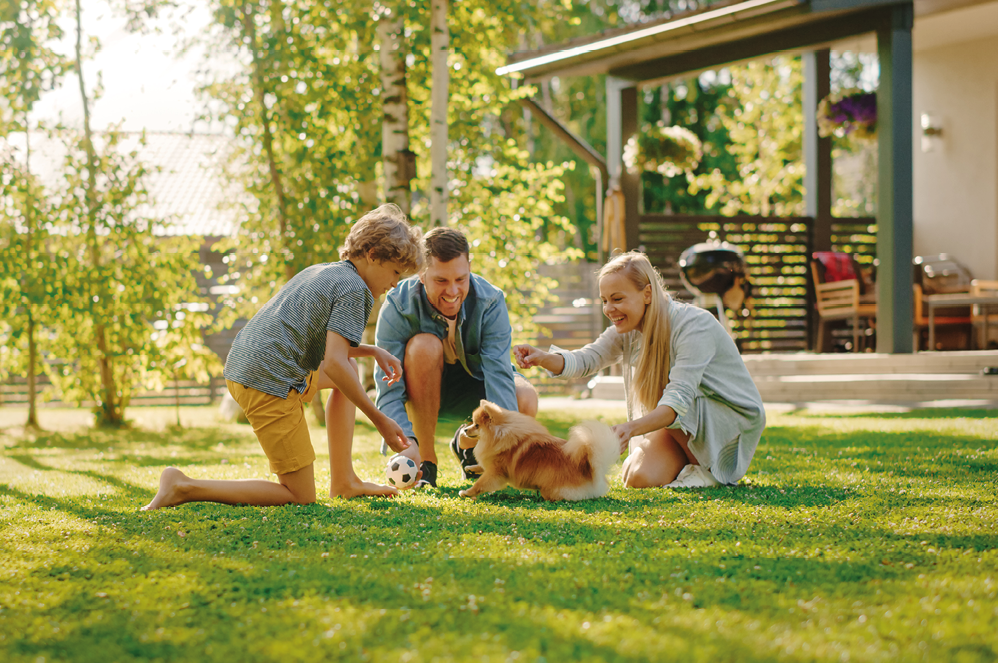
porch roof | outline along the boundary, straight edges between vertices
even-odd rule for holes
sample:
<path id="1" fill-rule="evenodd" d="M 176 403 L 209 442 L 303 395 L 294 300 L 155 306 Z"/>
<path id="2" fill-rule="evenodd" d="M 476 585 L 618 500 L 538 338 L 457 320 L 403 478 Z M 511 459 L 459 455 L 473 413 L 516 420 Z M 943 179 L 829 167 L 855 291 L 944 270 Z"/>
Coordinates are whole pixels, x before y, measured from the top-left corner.
<path id="1" fill-rule="evenodd" d="M 912 4 L 915 17 L 979 3 L 984 0 L 865 0 L 728 0 L 702 9 L 677 14 L 665 19 L 604 31 L 540 49 L 513 53 L 507 65 L 495 70 L 498 75 L 519 75 L 532 80 L 555 76 L 610 74 L 621 79 L 638 83 L 687 74 L 786 50 L 813 50 L 840 40 L 889 27 L 891 6 Z"/>

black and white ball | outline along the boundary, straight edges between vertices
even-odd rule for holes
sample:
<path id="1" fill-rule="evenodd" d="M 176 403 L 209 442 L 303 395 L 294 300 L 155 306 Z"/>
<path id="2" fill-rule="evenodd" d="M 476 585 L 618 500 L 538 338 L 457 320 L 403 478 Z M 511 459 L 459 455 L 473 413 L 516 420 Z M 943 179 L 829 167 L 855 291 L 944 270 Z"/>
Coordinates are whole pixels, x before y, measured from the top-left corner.
<path id="1" fill-rule="evenodd" d="M 398 454 L 392 457 L 388 462 L 386 470 L 386 474 L 389 482 L 397 488 L 402 489 L 406 489 L 412 487 L 418 478 L 419 470 L 417 463 L 413 460 L 403 455 Z"/>

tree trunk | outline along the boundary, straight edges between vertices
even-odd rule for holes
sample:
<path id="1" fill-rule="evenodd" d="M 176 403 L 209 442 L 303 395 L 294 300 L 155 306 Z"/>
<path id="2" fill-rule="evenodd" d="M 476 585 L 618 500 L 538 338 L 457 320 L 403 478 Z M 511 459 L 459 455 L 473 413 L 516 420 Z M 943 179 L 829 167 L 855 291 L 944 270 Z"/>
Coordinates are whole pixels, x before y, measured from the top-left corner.
<path id="1" fill-rule="evenodd" d="M 447 18 L 448 14 L 448 0 L 432 0 L 432 22 L 431 45 L 432 75 L 431 110 L 431 176 L 430 199 L 431 227 L 444 226 L 448 224 L 447 202 L 448 198 L 447 157 L 448 129 L 448 93 L 449 73 L 447 60 L 449 39 Z"/>
<path id="2" fill-rule="evenodd" d="M 82 37 L 81 0 L 75 0 L 76 35 L 75 48 L 75 67 L 78 78 L 83 110 L 84 142 L 88 165 L 88 170 L 85 194 L 85 207 L 87 219 L 87 236 L 92 265 L 96 271 L 101 268 L 101 255 L 96 230 L 96 172 L 98 168 L 98 162 L 92 139 L 92 134 L 89 119 L 89 102 L 86 92 L 83 74 L 81 41 Z M 123 409 L 117 400 L 117 392 L 105 328 L 100 312 L 100 305 L 109 299 L 104 282 L 99 280 L 94 287 L 98 301 L 98 309 L 91 303 L 95 332 L 95 343 L 99 353 L 99 365 L 102 388 L 101 405 L 97 418 L 99 425 L 120 426 L 124 423 Z"/>
<path id="3" fill-rule="evenodd" d="M 404 48 L 403 21 L 400 17 L 384 14 L 378 24 L 380 51 L 381 79 L 383 91 L 382 153 L 386 201 L 397 204 L 406 215 L 410 217 L 411 195 L 408 153 L 409 148 L 408 105 L 406 82 L 406 65 Z"/>
<path id="4" fill-rule="evenodd" d="M 258 103 L 263 136 L 263 144 L 268 164 L 271 182 L 276 199 L 281 239 L 286 245 L 289 226 L 285 194 L 280 171 L 274 152 L 274 142 L 271 129 L 266 101 L 265 78 L 261 61 L 258 54 L 258 43 L 252 6 L 249 2 L 245 5 L 243 19 L 244 33 L 252 59 L 253 75 L 253 93 Z M 285 269 L 287 281 L 295 274 L 293 266 L 287 262 Z"/>
<path id="5" fill-rule="evenodd" d="M 28 415 L 25 427 L 39 429 L 37 414 L 36 372 L 37 356 L 35 338 L 35 327 L 32 298 L 35 293 L 36 283 L 33 279 L 35 270 L 33 266 L 33 204 L 31 188 L 30 154 L 30 136 L 27 110 L 25 116 L 25 139 L 26 147 L 25 170 L 25 191 L 26 249 L 28 270 L 24 279 L 27 283 L 29 290 L 23 291 L 29 295 L 26 306 L 27 318 L 28 362 L 27 371 L 28 393 Z"/>

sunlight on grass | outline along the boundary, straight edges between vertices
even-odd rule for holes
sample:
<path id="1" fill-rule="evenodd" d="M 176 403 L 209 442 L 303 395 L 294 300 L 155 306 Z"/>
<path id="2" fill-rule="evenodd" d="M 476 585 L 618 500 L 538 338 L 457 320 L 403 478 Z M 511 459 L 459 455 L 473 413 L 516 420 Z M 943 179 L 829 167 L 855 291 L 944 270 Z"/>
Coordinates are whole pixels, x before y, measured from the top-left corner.
<path id="1" fill-rule="evenodd" d="M 747 477 L 737 487 L 682 491 L 625 489 L 615 477 L 609 496 L 582 503 L 553 503 L 511 488 L 471 501 L 457 496 L 466 485 L 446 447 L 452 431 L 442 426 L 437 436 L 441 461 L 440 488 L 433 492 L 407 492 L 393 499 L 331 500 L 324 429 L 312 425 L 319 504 L 265 509 L 200 503 L 145 514 L 137 509 L 154 495 L 161 469 L 175 464 L 193 476 L 231 479 L 269 476 L 267 464 L 248 426 L 218 423 L 214 408 L 183 409 L 181 430 L 173 429 L 174 409 L 135 409 L 131 430 L 91 430 L 87 411 L 43 409 L 41 434 L 23 432 L 21 412 L 0 408 L 0 642 L 1 661 L 540 661 L 789 661 L 993 661 L 997 660 L 998 462 L 996 411 L 934 410 L 897 414 L 773 414 Z M 382 481 L 385 458 L 378 453 L 379 435 L 362 419 L 356 425 L 355 468 L 362 477 Z M 619 413 L 587 411 L 548 412 L 541 419 L 559 436 L 581 419 L 623 420 Z"/>

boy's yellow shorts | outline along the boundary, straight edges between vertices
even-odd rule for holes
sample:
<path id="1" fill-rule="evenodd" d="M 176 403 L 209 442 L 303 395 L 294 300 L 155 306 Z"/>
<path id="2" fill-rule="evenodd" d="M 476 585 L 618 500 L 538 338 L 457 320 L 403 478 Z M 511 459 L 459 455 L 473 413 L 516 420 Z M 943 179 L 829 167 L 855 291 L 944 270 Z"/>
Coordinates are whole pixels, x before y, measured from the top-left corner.
<path id="1" fill-rule="evenodd" d="M 249 421 L 259 442 L 269 461 L 271 471 L 276 474 L 285 474 L 297 471 L 313 463 L 316 458 L 311 442 L 302 404 L 310 401 L 318 389 L 318 371 L 313 371 L 307 377 L 307 386 L 302 394 L 291 388 L 285 400 L 229 380 L 226 381 L 229 392 L 243 410 Z"/>

